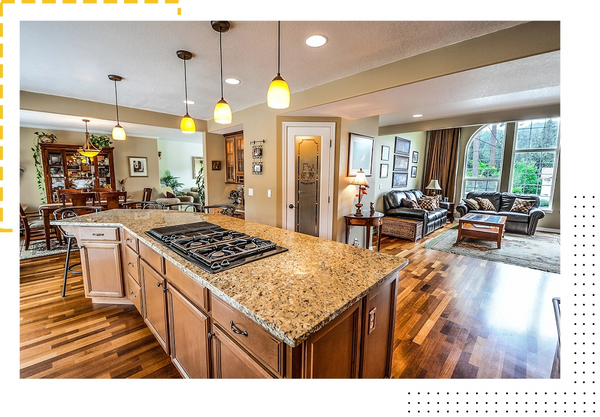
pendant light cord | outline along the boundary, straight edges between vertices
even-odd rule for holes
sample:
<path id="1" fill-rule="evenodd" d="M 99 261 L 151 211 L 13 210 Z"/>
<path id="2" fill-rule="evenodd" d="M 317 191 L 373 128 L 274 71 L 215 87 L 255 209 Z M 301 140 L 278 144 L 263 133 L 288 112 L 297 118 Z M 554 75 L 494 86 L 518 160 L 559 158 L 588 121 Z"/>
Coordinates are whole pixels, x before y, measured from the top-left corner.
<path id="1" fill-rule="evenodd" d="M 219 30 L 220 50 L 220 66 L 221 86 L 221 100 L 223 100 L 224 93 L 223 90 L 223 65 L 222 46 L 222 30 Z"/>
<path id="2" fill-rule="evenodd" d="M 277 75 L 280 76 L 280 21 L 278 21 L 278 71 Z"/>
<path id="3" fill-rule="evenodd" d="M 186 63 L 186 59 L 183 59 L 184 65 L 184 77 L 185 93 L 185 97 L 186 115 L 188 115 L 189 114 L 188 109 L 188 104 L 187 85 L 187 76 Z"/>
<path id="4" fill-rule="evenodd" d="M 115 97 L 116 109 L 117 125 L 119 125 L 119 119 L 118 102 L 117 85 L 117 80 L 114 81 L 115 87 Z M 86 126 L 87 128 L 87 125 Z"/>

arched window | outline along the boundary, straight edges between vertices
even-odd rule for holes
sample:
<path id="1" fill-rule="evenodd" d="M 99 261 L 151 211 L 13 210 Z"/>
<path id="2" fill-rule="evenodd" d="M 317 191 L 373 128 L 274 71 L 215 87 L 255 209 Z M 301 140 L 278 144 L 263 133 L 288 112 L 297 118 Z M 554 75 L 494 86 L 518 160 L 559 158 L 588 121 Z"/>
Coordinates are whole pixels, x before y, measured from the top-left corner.
<path id="1" fill-rule="evenodd" d="M 505 144 L 506 123 L 497 123 L 483 126 L 472 135 L 467 146 L 465 161 L 463 192 L 463 197 L 466 197 L 467 193 L 474 191 L 480 192 L 487 191 L 499 191 Z"/>

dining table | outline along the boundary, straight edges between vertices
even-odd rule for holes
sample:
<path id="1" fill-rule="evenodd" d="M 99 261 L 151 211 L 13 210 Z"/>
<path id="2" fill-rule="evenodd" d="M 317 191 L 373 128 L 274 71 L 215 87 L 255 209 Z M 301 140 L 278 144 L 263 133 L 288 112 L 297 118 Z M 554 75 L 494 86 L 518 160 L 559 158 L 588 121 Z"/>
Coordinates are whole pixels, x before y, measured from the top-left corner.
<path id="1" fill-rule="evenodd" d="M 68 207 L 74 205 L 70 202 L 65 203 L 44 203 L 39 206 L 39 212 L 42 217 L 44 229 L 46 249 L 49 250 L 51 245 L 50 228 L 51 227 L 50 223 L 53 212 L 58 209 L 64 207 Z M 106 200 L 100 200 L 99 205 L 105 207 L 107 203 Z M 91 206 L 98 205 L 97 201 L 95 202 L 88 202 L 87 205 Z M 131 201 L 131 197 L 128 196 L 127 202 Z"/>

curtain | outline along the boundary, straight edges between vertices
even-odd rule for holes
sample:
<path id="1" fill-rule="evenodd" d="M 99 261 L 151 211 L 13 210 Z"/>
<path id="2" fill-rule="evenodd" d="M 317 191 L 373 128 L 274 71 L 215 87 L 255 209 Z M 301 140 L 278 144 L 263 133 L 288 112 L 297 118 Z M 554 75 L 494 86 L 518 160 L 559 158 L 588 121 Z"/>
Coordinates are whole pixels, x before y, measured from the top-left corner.
<path id="1" fill-rule="evenodd" d="M 424 190 L 432 179 L 437 179 L 440 185 L 442 196 L 449 197 L 451 202 L 454 198 L 458 156 L 460 139 L 460 128 L 447 129 L 431 131 L 429 137 L 429 144 L 424 177 L 423 190 L 427 194 L 433 194 L 433 190 Z"/>

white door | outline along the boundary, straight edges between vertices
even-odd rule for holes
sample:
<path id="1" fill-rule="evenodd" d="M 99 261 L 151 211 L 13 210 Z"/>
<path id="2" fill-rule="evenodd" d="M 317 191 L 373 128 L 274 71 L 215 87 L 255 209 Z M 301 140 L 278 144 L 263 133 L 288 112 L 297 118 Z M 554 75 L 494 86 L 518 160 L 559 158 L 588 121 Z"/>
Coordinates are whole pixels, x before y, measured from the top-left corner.
<path id="1" fill-rule="evenodd" d="M 283 224 L 286 229 L 325 238 L 332 239 L 333 214 L 332 196 L 333 188 L 333 160 L 335 145 L 335 122 L 283 122 L 283 129 L 283 203 Z"/>

